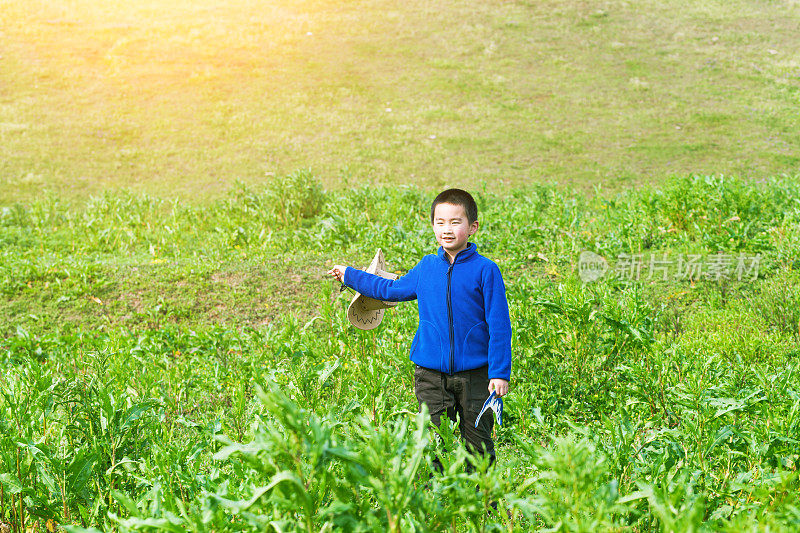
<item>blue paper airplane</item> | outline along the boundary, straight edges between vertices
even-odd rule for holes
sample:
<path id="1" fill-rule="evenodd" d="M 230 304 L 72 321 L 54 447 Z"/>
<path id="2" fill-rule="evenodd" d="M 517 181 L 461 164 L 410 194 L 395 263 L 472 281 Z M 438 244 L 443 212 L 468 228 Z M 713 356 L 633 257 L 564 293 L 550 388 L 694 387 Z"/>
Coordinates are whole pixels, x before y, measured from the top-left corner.
<path id="1" fill-rule="evenodd" d="M 475 426 L 477 428 L 482 415 L 490 408 L 494 411 L 498 425 L 502 425 L 502 420 L 503 402 L 501 398 L 497 397 L 495 392 L 493 391 L 485 402 L 479 414 L 476 419 Z"/>

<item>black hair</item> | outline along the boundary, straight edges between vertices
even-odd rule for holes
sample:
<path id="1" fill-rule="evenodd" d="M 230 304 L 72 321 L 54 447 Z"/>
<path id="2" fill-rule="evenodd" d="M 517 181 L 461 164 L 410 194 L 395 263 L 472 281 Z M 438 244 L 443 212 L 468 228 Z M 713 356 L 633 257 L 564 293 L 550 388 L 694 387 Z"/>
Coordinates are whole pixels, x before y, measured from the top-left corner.
<path id="1" fill-rule="evenodd" d="M 436 206 L 442 203 L 445 203 L 462 206 L 467 216 L 468 222 L 470 225 L 478 220 L 478 210 L 476 202 L 470 193 L 461 189 L 451 188 L 439 193 L 431 205 L 431 223 L 433 223 Z"/>

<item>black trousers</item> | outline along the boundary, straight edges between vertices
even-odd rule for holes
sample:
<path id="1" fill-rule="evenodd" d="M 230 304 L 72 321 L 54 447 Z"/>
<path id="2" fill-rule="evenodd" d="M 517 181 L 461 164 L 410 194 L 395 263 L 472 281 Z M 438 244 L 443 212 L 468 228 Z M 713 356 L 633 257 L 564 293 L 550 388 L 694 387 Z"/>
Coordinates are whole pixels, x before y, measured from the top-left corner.
<path id="1" fill-rule="evenodd" d="M 468 450 L 474 454 L 488 454 L 492 463 L 496 460 L 492 432 L 494 421 L 494 411 L 484 413 L 477 428 L 475 426 L 475 420 L 489 394 L 488 366 L 456 373 L 451 375 L 416 365 L 414 378 L 415 392 L 420 408 L 423 403 L 427 405 L 432 423 L 438 426 L 443 412 L 454 422 L 458 413 L 460 421 L 459 430 Z"/>

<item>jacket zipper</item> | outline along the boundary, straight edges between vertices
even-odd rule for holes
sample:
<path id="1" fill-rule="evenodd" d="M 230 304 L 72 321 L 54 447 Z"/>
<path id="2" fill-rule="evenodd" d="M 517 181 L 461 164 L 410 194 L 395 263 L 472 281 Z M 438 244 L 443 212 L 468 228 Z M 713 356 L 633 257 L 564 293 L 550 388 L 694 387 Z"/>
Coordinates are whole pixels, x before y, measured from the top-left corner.
<path id="1" fill-rule="evenodd" d="M 448 269 L 447 276 L 447 285 L 446 294 L 449 326 L 450 340 L 450 358 L 449 375 L 454 374 L 454 332 L 453 315 L 451 299 L 451 281 L 453 268 L 456 259 L 454 258 Z"/>

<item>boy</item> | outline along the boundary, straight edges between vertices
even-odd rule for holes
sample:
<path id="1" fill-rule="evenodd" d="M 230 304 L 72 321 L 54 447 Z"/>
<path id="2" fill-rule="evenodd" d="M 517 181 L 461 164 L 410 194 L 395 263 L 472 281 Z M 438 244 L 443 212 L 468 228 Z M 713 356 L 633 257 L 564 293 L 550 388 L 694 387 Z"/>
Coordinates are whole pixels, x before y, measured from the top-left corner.
<path id="1" fill-rule="evenodd" d="M 461 435 L 471 453 L 487 453 L 493 463 L 495 459 L 494 443 L 491 436 L 494 420 L 490 413 L 485 414 L 476 429 L 475 421 L 485 400 L 493 390 L 499 398 L 507 393 L 511 368 L 511 327 L 505 288 L 499 268 L 495 263 L 477 253 L 475 244 L 468 240 L 478 229 L 476 202 L 469 193 L 460 189 L 448 189 L 438 195 L 431 205 L 431 224 L 437 242 L 440 246 L 436 255 L 427 255 L 405 275 L 395 280 L 390 280 L 349 267 L 337 265 L 328 272 L 344 284 L 367 296 L 383 301 L 406 301 L 418 299 L 420 324 L 411 345 L 410 356 L 415 365 L 415 392 L 419 405 L 426 403 L 433 423 L 439 425 L 443 411 L 452 420 L 459 414 Z"/>

